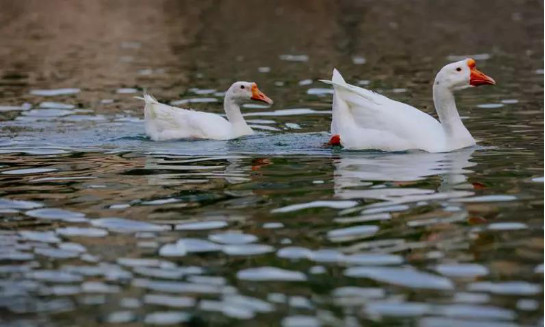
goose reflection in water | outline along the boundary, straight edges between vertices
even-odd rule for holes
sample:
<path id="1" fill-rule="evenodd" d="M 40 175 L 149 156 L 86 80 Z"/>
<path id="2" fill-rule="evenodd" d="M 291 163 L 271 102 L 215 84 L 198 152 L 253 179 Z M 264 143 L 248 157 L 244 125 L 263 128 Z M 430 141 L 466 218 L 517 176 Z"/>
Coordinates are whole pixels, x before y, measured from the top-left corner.
<path id="1" fill-rule="evenodd" d="M 264 158 L 255 158 L 251 160 L 244 156 L 201 157 L 201 158 L 190 157 L 186 158 L 171 158 L 148 156 L 146 159 L 145 169 L 156 172 L 148 175 L 148 185 L 186 185 L 196 189 L 213 189 L 223 184 L 235 184 L 244 183 L 250 181 L 252 173 L 260 170 L 261 168 L 271 164 L 270 159 Z"/>
<path id="2" fill-rule="evenodd" d="M 333 161 L 334 167 L 334 192 L 336 197 L 342 199 L 369 199 L 385 201 L 370 206 L 379 206 L 422 201 L 455 198 L 473 195 L 471 184 L 467 182 L 467 175 L 473 172 L 467 168 L 477 165 L 470 161 L 475 148 L 469 148 L 458 151 L 447 153 L 429 153 L 421 152 L 399 153 L 380 153 L 376 154 L 360 153 L 344 153 Z M 411 184 L 435 176 L 441 177 L 440 185 L 436 190 L 428 188 L 419 188 L 405 187 Z M 374 185 L 378 181 L 391 183 Z"/>

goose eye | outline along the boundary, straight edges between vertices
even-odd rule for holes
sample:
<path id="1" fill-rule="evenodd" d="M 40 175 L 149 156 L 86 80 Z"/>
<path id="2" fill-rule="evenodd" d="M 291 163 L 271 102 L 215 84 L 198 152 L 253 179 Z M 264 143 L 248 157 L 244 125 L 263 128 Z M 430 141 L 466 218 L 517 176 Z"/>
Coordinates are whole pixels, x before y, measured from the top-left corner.
<path id="1" fill-rule="evenodd" d="M 240 88 L 243 89 L 246 87 L 243 85 L 241 85 Z"/>
<path id="2" fill-rule="evenodd" d="M 458 68 L 457 66 L 456 71 L 461 71 L 462 70 L 459 66 Z"/>

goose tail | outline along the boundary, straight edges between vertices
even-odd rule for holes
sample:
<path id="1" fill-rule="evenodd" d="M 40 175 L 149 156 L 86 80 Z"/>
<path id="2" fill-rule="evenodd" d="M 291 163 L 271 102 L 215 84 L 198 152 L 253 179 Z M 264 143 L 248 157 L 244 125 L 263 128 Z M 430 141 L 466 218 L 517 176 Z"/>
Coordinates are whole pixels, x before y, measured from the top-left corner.
<path id="1" fill-rule="evenodd" d="M 344 79 L 340 73 L 335 67 L 333 70 L 332 77 L 331 81 L 338 83 L 346 83 Z"/>
<path id="2" fill-rule="evenodd" d="M 350 84 L 346 83 L 339 71 L 334 68 L 331 80 L 319 80 L 326 84 L 332 85 L 336 91 L 341 90 L 346 91 L 352 94 L 356 94 L 356 95 L 374 103 L 378 104 L 377 100 L 375 99 L 376 95 L 375 93 Z"/>
<path id="3" fill-rule="evenodd" d="M 332 74 L 331 80 L 319 80 L 322 82 L 331 85 L 341 85 L 346 84 L 346 83 L 344 79 L 340 73 L 335 67 Z"/>
<path id="4" fill-rule="evenodd" d="M 136 96 L 133 98 L 139 99 L 145 101 L 146 105 L 151 104 L 159 104 L 159 103 L 154 97 L 147 93 L 143 93 L 143 97 Z"/>
<path id="5" fill-rule="evenodd" d="M 145 102 L 144 113 L 145 118 L 146 120 L 150 118 L 152 119 L 156 117 L 156 111 L 155 113 L 156 105 L 160 104 L 154 97 L 149 94 L 145 92 L 144 92 L 142 97 L 135 96 L 134 98 L 142 100 Z"/>

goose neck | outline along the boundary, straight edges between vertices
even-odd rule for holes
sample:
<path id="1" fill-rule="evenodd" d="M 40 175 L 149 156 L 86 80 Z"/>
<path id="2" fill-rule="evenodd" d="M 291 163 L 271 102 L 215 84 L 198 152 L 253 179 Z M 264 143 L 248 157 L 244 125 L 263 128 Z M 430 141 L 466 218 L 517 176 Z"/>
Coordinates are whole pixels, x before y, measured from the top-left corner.
<path id="1" fill-rule="evenodd" d="M 442 126 L 448 136 L 455 137 L 462 134 L 464 135 L 469 133 L 463 124 L 457 109 L 453 92 L 448 88 L 436 80 L 433 87 L 433 97 L 435 108 Z"/>
<path id="2" fill-rule="evenodd" d="M 241 112 L 239 103 L 234 99 L 227 94 L 224 100 L 224 110 L 229 121 L 233 126 L 235 130 L 239 131 L 242 133 L 248 134 L 251 129 L 247 124 Z"/>

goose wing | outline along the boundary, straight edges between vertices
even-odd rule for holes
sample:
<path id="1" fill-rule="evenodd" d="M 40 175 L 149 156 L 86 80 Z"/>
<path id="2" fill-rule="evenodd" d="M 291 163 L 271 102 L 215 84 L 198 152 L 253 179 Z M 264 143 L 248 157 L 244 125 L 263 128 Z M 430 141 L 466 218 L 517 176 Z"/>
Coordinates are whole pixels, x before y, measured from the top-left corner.
<path id="1" fill-rule="evenodd" d="M 143 95 L 146 102 L 145 110 L 146 130 L 149 136 L 153 139 L 159 140 L 187 138 L 206 139 L 226 139 L 230 137 L 231 131 L 231 124 L 224 118 L 216 114 L 175 107 L 160 103 L 149 95 Z"/>
<path id="2" fill-rule="evenodd" d="M 332 133 L 337 134 L 340 128 L 338 124 L 334 124 L 337 119 L 336 115 L 343 114 L 336 111 L 335 105 L 336 101 L 341 101 L 346 103 L 349 113 L 358 127 L 362 129 L 378 130 L 384 132 L 390 133 L 404 139 L 413 139 L 430 138 L 430 132 L 436 132 L 441 130 L 441 126 L 439 122 L 429 115 L 409 105 L 388 98 L 384 96 L 369 90 L 346 83 L 339 72 L 335 68 L 331 81 L 323 80 L 322 82 L 333 85 L 334 91 Z"/>

